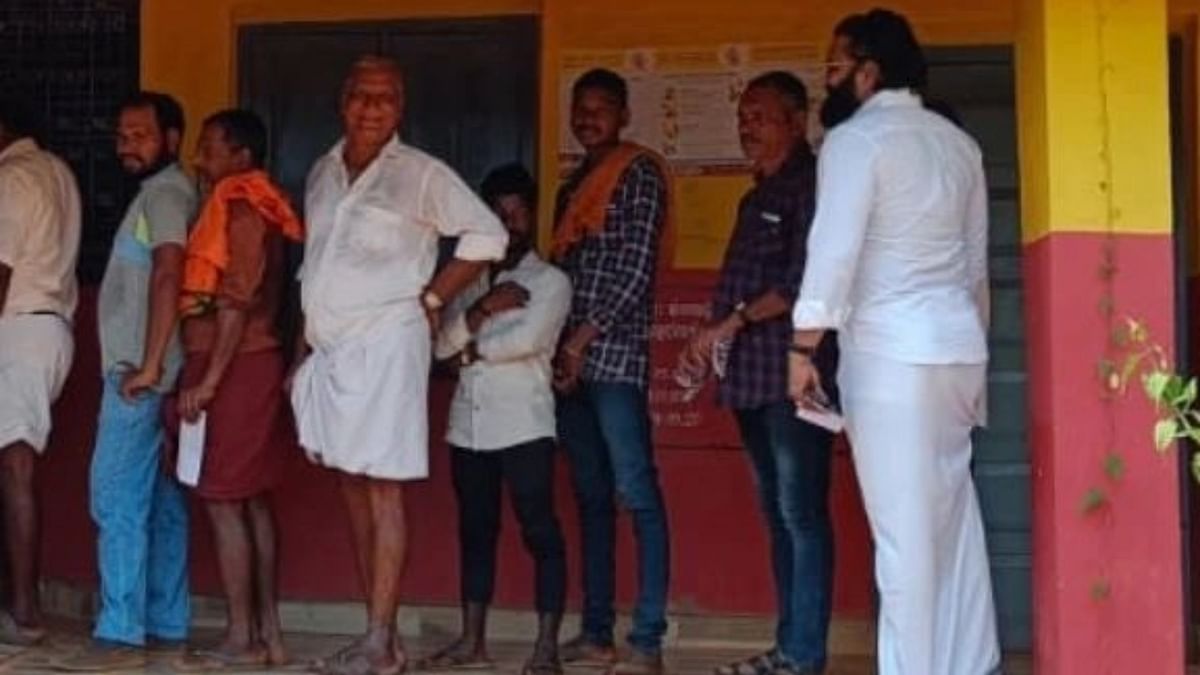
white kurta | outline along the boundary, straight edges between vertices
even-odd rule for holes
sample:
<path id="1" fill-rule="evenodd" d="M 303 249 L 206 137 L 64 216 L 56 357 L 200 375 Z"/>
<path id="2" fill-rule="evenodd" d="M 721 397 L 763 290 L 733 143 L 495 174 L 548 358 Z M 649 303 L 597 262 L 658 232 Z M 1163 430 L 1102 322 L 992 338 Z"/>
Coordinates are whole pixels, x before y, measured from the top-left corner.
<path id="1" fill-rule="evenodd" d="M 431 341 L 419 298 L 436 268 L 438 235 L 460 238 L 454 256 L 466 260 L 499 260 L 504 254 L 508 236 L 495 216 L 447 165 L 394 139 L 351 185 L 342 157 L 342 142 L 316 163 L 309 177 L 306 193 L 306 211 L 309 227 L 300 277 L 306 337 L 314 352 L 296 374 L 292 396 L 301 445 L 315 462 L 350 473 L 391 480 L 426 478 L 428 445 L 427 394 Z"/>
<path id="2" fill-rule="evenodd" d="M 969 137 L 945 119 L 924 109 L 919 98 L 907 91 L 887 91 L 874 95 L 852 118 L 828 133 L 819 159 L 817 211 L 811 231 L 806 273 L 792 317 L 797 329 L 837 329 L 842 352 L 839 381 L 849 437 L 875 543 L 877 580 L 881 598 L 878 659 L 880 675 L 986 675 L 998 669 L 1000 659 L 984 531 L 970 471 L 972 427 L 984 421 L 987 350 L 987 195 L 980 150 Z"/>

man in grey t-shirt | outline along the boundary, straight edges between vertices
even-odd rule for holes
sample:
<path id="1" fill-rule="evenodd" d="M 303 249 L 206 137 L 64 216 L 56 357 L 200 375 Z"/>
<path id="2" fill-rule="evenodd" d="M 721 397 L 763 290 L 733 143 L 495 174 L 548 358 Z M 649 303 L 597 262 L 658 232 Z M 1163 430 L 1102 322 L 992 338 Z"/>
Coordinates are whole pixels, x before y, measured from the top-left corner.
<path id="1" fill-rule="evenodd" d="M 104 383 L 97 438 L 91 469 L 91 512 L 98 528 L 101 604 L 90 646 L 55 665 L 66 671 L 117 670 L 142 666 L 145 647 L 181 645 L 187 636 L 190 614 L 187 580 L 187 510 L 181 487 L 159 468 L 162 442 L 161 395 L 173 386 L 182 360 L 176 327 L 177 311 L 188 225 L 197 206 L 196 188 L 176 163 L 184 127 L 183 111 L 175 100 L 164 94 L 143 92 L 122 106 L 117 131 L 117 153 L 125 171 L 142 179 L 141 188 L 120 224 L 100 291 L 98 313 Z"/>

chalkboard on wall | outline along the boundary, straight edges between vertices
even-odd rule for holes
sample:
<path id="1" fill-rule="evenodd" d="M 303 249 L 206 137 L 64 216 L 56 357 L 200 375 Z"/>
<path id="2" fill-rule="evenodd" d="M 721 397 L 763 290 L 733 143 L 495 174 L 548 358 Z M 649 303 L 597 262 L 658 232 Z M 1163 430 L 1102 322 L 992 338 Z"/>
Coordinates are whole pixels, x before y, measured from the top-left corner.
<path id="1" fill-rule="evenodd" d="M 84 229 L 78 270 L 82 282 L 95 283 L 102 275 L 112 237 L 136 185 L 124 176 L 114 156 L 112 129 L 115 111 L 120 102 L 138 88 L 139 0 L 0 0 L 0 91 L 18 97 L 39 113 L 43 124 L 42 143 L 67 161 L 76 173 L 84 205 Z"/>

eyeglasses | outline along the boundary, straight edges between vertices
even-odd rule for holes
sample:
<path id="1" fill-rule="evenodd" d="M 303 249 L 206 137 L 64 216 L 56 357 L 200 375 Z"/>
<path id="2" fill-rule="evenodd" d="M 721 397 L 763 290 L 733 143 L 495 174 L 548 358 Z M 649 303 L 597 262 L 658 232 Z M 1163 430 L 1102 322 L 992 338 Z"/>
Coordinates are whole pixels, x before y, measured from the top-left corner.
<path id="1" fill-rule="evenodd" d="M 848 68 L 857 66 L 861 63 L 861 59 L 842 59 L 844 60 L 831 61 L 802 66 L 797 69 L 801 71 L 826 72 L 835 68 Z"/>

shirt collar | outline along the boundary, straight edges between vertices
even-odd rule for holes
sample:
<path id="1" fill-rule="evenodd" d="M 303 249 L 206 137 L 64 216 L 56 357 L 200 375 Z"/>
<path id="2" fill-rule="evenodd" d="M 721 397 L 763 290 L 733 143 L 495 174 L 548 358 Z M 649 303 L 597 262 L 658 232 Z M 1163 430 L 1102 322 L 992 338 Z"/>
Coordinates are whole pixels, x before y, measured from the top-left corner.
<path id="1" fill-rule="evenodd" d="M 864 111 L 879 108 L 906 107 L 920 107 L 922 103 L 920 96 L 911 89 L 886 89 L 876 93 L 860 106 L 860 110 Z"/>
<path id="2" fill-rule="evenodd" d="M 536 251 L 531 250 L 527 252 L 517 264 L 513 267 L 497 274 L 497 278 L 504 277 L 520 273 L 527 273 L 532 271 L 541 264 L 541 260 Z"/>
<path id="3" fill-rule="evenodd" d="M 28 155 L 38 151 L 40 149 L 37 143 L 31 138 L 22 138 L 15 141 L 2 151 L 0 151 L 0 160 L 2 160 L 21 155 Z"/>
<path id="4" fill-rule="evenodd" d="M 163 183 L 172 182 L 183 176 L 182 170 L 178 162 L 172 162 L 142 181 L 143 186 L 148 187 Z"/>
<path id="5" fill-rule="evenodd" d="M 394 134 L 380 151 L 379 157 L 396 157 L 402 152 L 404 145 L 400 140 L 398 134 Z M 345 137 L 342 137 L 333 147 L 328 154 L 339 161 L 342 161 L 342 156 L 346 142 Z"/>
<path id="6" fill-rule="evenodd" d="M 793 148 L 779 170 L 769 176 L 761 176 L 756 174 L 755 179 L 756 184 L 767 183 L 775 179 L 793 177 L 803 172 L 814 160 L 811 148 L 807 142 L 802 140 Z"/>

